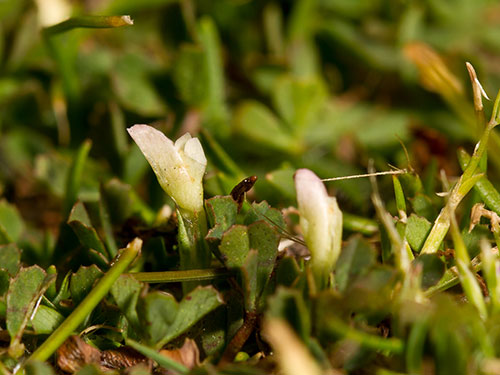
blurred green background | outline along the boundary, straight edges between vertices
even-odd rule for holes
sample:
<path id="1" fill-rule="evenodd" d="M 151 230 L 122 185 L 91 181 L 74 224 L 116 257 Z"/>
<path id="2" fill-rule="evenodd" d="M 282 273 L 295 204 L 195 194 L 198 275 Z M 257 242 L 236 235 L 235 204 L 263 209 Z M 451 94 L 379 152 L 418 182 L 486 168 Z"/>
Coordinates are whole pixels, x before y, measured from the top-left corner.
<path id="1" fill-rule="evenodd" d="M 429 1 L 341 0 L 255 1 L 233 0 L 204 1 L 184 0 L 94 0 L 82 1 L 44 0 L 4 0 L 0 2 L 0 193 L 4 198 L 0 205 L 25 227 L 25 240 L 41 262 L 45 252 L 52 252 L 56 235 L 76 197 L 90 206 L 109 190 L 126 194 L 130 204 L 122 200 L 112 209 L 113 223 L 135 214 L 142 222 L 153 223 L 157 210 L 167 201 L 143 156 L 127 136 L 126 128 L 138 123 L 152 124 L 174 139 L 188 131 L 201 137 L 209 162 L 206 180 L 206 195 L 227 194 L 236 183 L 248 175 L 260 176 L 252 199 L 266 199 L 272 204 L 287 205 L 296 204 L 292 176 L 297 167 L 308 167 L 324 178 L 364 173 L 371 157 L 379 170 L 388 170 L 390 165 L 404 168 L 409 165 L 402 144 L 406 146 L 412 167 L 423 177 L 427 193 L 434 191 L 440 168 L 452 176 L 459 173 L 455 152 L 458 145 L 473 146 L 478 135 L 465 61 L 472 62 L 487 93 L 493 97 L 500 84 L 499 56 L 500 38 L 500 6 L 496 1 L 478 0 Z M 352 180 L 328 184 L 345 212 L 372 216 L 368 180 Z M 78 28 L 58 34 L 43 29 L 72 16 L 130 14 L 135 25 L 105 29 Z M 78 153 L 89 153 L 77 191 L 68 193 L 68 177 Z M 393 194 L 389 179 L 380 182 L 388 198 Z M 493 172 L 500 166 L 498 153 L 491 153 Z M 487 114 L 492 103 L 486 102 Z"/>

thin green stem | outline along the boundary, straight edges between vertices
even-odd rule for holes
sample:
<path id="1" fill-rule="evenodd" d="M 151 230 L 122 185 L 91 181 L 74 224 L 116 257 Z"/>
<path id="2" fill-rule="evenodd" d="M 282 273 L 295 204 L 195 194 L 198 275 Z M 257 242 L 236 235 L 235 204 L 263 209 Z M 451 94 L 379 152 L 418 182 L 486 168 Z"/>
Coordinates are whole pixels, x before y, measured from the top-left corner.
<path id="1" fill-rule="evenodd" d="M 487 315 L 487 310 L 485 301 L 480 287 L 474 274 L 470 269 L 470 258 L 468 253 L 457 223 L 454 214 L 451 217 L 451 232 L 455 249 L 455 255 L 459 278 L 464 292 L 468 299 L 478 310 L 481 318 L 486 319 Z"/>
<path id="2" fill-rule="evenodd" d="M 492 130 L 497 124 L 490 121 L 487 126 L 480 140 L 476 146 L 473 155 L 459 180 L 450 193 L 449 198 L 445 206 L 441 211 L 432 228 L 421 250 L 421 254 L 430 253 L 435 253 L 439 248 L 449 229 L 451 220 L 451 215 L 454 215 L 455 210 L 461 201 L 474 185 L 480 178 L 480 176 L 474 175 L 486 150 L 490 134 Z"/>
<path id="3" fill-rule="evenodd" d="M 45 28 L 43 31 L 45 35 L 49 36 L 65 32 L 77 28 L 113 28 L 133 25 L 133 21 L 128 15 L 116 16 L 84 16 L 74 17 L 52 26 Z"/>
<path id="4" fill-rule="evenodd" d="M 154 349 L 150 348 L 135 341 L 130 339 L 126 339 L 126 344 L 139 352 L 147 357 L 152 359 L 158 363 L 162 367 L 168 370 L 172 370 L 176 373 L 182 374 L 186 374 L 190 371 L 186 366 L 160 353 Z"/>
<path id="5" fill-rule="evenodd" d="M 358 216 L 343 212 L 343 228 L 350 231 L 354 232 L 358 232 L 368 236 L 373 235 L 378 232 L 377 222 L 371 219 L 359 216 Z"/>
<path id="6" fill-rule="evenodd" d="M 489 209 L 500 215 L 500 194 L 498 191 L 486 176 L 482 176 L 475 184 L 475 189 L 479 194 L 482 200 L 486 205 Z M 458 158 L 461 167 L 464 171 L 470 160 L 470 155 L 463 149 L 459 149 L 458 154 Z M 486 172 L 485 171 L 481 166 L 482 172 Z"/>
<path id="7" fill-rule="evenodd" d="M 64 217 L 68 217 L 72 207 L 76 201 L 78 197 L 78 193 L 81 183 L 83 171 L 84 166 L 88 156 L 90 150 L 92 146 L 92 142 L 86 139 L 80 147 L 72 163 L 67 177 L 66 183 L 65 200 L 64 198 L 63 209 Z"/>
<path id="8" fill-rule="evenodd" d="M 385 338 L 360 331 L 353 328 L 336 317 L 330 317 L 327 322 L 325 328 L 331 334 L 354 341 L 366 348 L 379 351 L 383 351 L 398 354 L 402 354 L 404 350 L 404 345 L 403 341 L 397 338 Z"/>
<path id="9" fill-rule="evenodd" d="M 425 297 L 430 297 L 440 292 L 442 292 L 458 284 L 459 283 L 459 279 L 457 267 L 450 267 L 445 273 L 439 282 L 435 285 L 427 289 L 424 293 Z M 476 272 L 480 271 L 482 264 L 479 260 L 479 257 L 474 257 L 471 262 L 472 271 Z"/>
<path id="10" fill-rule="evenodd" d="M 481 239 L 481 250 L 482 270 L 483 276 L 486 281 L 487 287 L 488 287 L 489 297 L 492 312 L 495 313 L 500 310 L 500 299 L 498 298 L 500 295 L 499 291 L 500 287 L 498 277 L 497 267 L 499 266 L 498 255 L 493 253 L 490 243 L 485 239 Z M 498 235 L 495 235 L 495 239 L 497 239 Z"/>
<path id="11" fill-rule="evenodd" d="M 139 281 L 151 283 L 166 283 L 190 281 L 196 281 L 209 280 L 217 278 L 227 277 L 231 275 L 231 272 L 224 268 L 212 268 L 210 269 L 199 269 L 175 271 L 153 272 L 143 272 L 131 273 L 128 275 L 132 276 Z"/>
<path id="12" fill-rule="evenodd" d="M 206 215 L 204 210 L 194 212 L 178 209 L 178 216 L 179 220 L 178 231 L 178 239 L 181 270 L 205 269 L 209 267 L 211 259 L 211 253 L 205 240 L 207 229 L 207 222 Z M 200 284 L 198 281 L 190 281 L 183 284 L 183 289 L 186 294 Z"/>
<path id="13" fill-rule="evenodd" d="M 124 272 L 139 253 L 143 242 L 139 239 L 134 239 L 118 257 L 115 263 L 96 285 L 80 304 L 47 339 L 29 358 L 28 361 L 36 360 L 43 361 L 47 360 L 59 347 L 77 328 L 107 294 L 116 279 Z"/>
<path id="14" fill-rule="evenodd" d="M 406 344 L 406 366 L 408 370 L 412 374 L 417 374 L 421 373 L 422 366 L 424 353 L 425 343 L 429 328 L 429 323 L 428 318 L 424 318 L 415 322 L 412 327 Z"/>
<path id="15" fill-rule="evenodd" d="M 406 241 L 402 240 L 394 224 L 392 217 L 385 208 L 379 193 L 375 177 L 371 176 L 370 180 L 372 187 L 372 192 L 371 199 L 378 217 L 382 223 L 388 235 L 394 255 L 397 268 L 405 275 L 410 265 L 410 260 L 413 256 L 410 249 L 408 252 Z M 368 171 L 371 173 L 374 171 L 370 170 Z"/>

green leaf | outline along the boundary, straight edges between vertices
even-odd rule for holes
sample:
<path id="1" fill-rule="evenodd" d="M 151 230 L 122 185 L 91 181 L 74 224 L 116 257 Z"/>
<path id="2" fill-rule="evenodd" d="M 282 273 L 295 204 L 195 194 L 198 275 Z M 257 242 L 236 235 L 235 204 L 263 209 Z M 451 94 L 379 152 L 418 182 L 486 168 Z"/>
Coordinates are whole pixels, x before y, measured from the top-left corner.
<path id="1" fill-rule="evenodd" d="M 128 368 L 127 369 L 127 374 L 130 375 L 150 375 L 151 373 L 150 369 L 146 363 L 140 363 Z"/>
<path id="2" fill-rule="evenodd" d="M 116 60 L 112 73 L 114 91 L 121 103 L 125 108 L 142 116 L 149 117 L 160 117 L 165 114 L 167 108 L 165 104 L 161 99 L 154 87 L 152 80 L 149 76 L 153 68 L 151 61 L 145 56 L 129 53 L 120 55 L 120 58 Z"/>
<path id="3" fill-rule="evenodd" d="M 238 177 L 241 180 L 245 175 L 245 174 L 238 165 L 236 161 L 231 157 L 225 149 L 215 138 L 208 130 L 203 128 L 199 134 L 199 138 L 201 139 L 204 151 L 207 157 L 221 173 L 225 173 L 234 178 Z"/>
<path id="4" fill-rule="evenodd" d="M 34 331 L 38 334 L 50 334 L 64 321 L 65 317 L 55 310 L 54 309 L 44 305 L 40 305 L 36 311 L 36 313 L 31 321 Z"/>
<path id="5" fill-rule="evenodd" d="M 104 245 L 93 226 L 83 203 L 78 201 L 73 207 L 73 208 L 68 219 L 68 223 L 76 234 L 81 244 L 106 256 L 109 255 Z"/>
<path id="6" fill-rule="evenodd" d="M 71 296 L 72 296 L 73 305 L 76 306 L 84 299 L 91 290 L 95 283 L 97 279 L 103 276 L 103 272 L 96 267 L 98 266 L 93 265 L 89 266 L 81 266 L 76 273 L 73 274 L 71 278 L 70 287 Z"/>
<path id="7" fill-rule="evenodd" d="M 257 276 L 258 266 L 258 252 L 252 248 L 248 253 L 246 258 L 241 268 L 241 274 L 242 282 L 244 290 L 245 308 L 246 312 L 252 312 L 256 310 L 258 294 L 258 280 Z"/>
<path id="8" fill-rule="evenodd" d="M 293 177 L 296 170 L 295 168 L 286 166 L 266 174 L 266 179 L 284 198 L 291 199 L 295 199 L 296 195 L 294 182 Z"/>
<path id="9" fill-rule="evenodd" d="M 0 245 L 0 268 L 4 269 L 13 277 L 18 271 L 20 266 L 20 262 L 21 252 L 17 247 L 17 246 L 13 244 L 7 245 Z"/>
<path id="10" fill-rule="evenodd" d="M 266 201 L 263 201 L 258 203 L 254 202 L 252 204 L 252 208 L 246 214 L 244 220 L 244 224 L 247 225 L 257 221 L 263 220 L 276 227 L 276 230 L 280 230 L 286 228 L 286 224 L 280 211 L 276 209 L 271 207 Z"/>
<path id="11" fill-rule="evenodd" d="M 411 373 L 421 373 L 425 344 L 426 339 L 428 331 L 428 323 L 427 319 L 422 319 L 414 323 L 411 329 L 406 346 L 406 362 L 407 370 Z"/>
<path id="12" fill-rule="evenodd" d="M 11 276 L 6 270 L 2 269 L 0 269 L 0 300 L 2 300 L 2 298 L 7 292 L 9 287 L 9 283 Z"/>
<path id="13" fill-rule="evenodd" d="M 24 224 L 22 219 L 16 207 L 8 202 L 3 198 L 0 202 L 0 244 L 5 244 L 18 241 L 24 229 Z"/>
<path id="14" fill-rule="evenodd" d="M 438 283 L 441 279 L 445 273 L 446 267 L 444 263 L 437 254 L 422 254 L 413 261 L 414 265 L 421 264 L 423 268 L 422 269 L 422 288 L 426 289 Z"/>
<path id="15" fill-rule="evenodd" d="M 423 217 L 430 221 L 434 221 L 437 215 L 437 212 L 431 201 L 429 197 L 421 193 L 417 193 L 415 197 L 410 200 L 413 209 L 416 215 Z"/>
<path id="16" fill-rule="evenodd" d="M 54 371 L 50 365 L 48 363 L 40 361 L 30 361 L 26 364 L 25 369 L 25 374 L 28 375 L 54 375 Z"/>
<path id="17" fill-rule="evenodd" d="M 259 148 L 267 148 L 273 150 L 278 150 L 290 154 L 297 154 L 301 152 L 301 147 L 293 138 L 290 133 L 286 130 L 279 120 L 269 109 L 259 102 L 249 100 L 238 106 L 234 115 L 234 130 L 243 136 L 249 141 L 259 146 Z"/>
<path id="18" fill-rule="evenodd" d="M 407 174 L 403 174 L 398 177 L 401 183 L 404 193 L 405 191 L 406 198 L 414 198 L 417 194 L 421 193 L 423 189 L 423 186 L 420 176 L 408 173 Z"/>
<path id="19" fill-rule="evenodd" d="M 375 263 L 376 257 L 374 249 L 370 245 L 369 243 L 360 236 L 354 236 L 349 241 L 347 245 L 343 248 L 336 265 L 335 278 L 339 291 L 344 292 L 349 284 L 351 284 L 357 277 L 366 273 Z"/>
<path id="20" fill-rule="evenodd" d="M 101 193 L 102 197 L 105 199 L 112 224 L 120 225 L 124 223 L 127 219 L 131 217 L 134 209 L 133 202 L 131 195 L 131 191 L 132 189 L 130 185 L 126 184 L 115 178 L 113 178 L 102 186 Z"/>
<path id="21" fill-rule="evenodd" d="M 63 213 L 65 217 L 69 214 L 71 209 L 77 200 L 82 181 L 83 171 L 88 158 L 88 155 L 92 146 L 92 142 L 89 140 L 85 140 L 82 144 L 75 155 L 67 175 L 63 207 Z"/>
<path id="22" fill-rule="evenodd" d="M 173 79 L 179 91 L 181 97 L 187 104 L 192 106 L 201 107 L 208 96 L 208 88 L 206 84 L 208 78 L 208 74 L 204 60 L 205 54 L 201 47 L 193 45 L 182 45 L 179 54 L 175 62 Z"/>
<path id="23" fill-rule="evenodd" d="M 281 287 L 279 287 L 274 295 L 269 300 L 269 307 L 265 314 L 271 317 L 283 319 L 289 323 L 303 340 L 307 343 L 310 340 L 311 324 L 310 310 L 306 304 L 300 290 Z"/>
<path id="24" fill-rule="evenodd" d="M 365 310 L 372 311 L 378 314 L 385 314 L 390 308 L 392 300 L 390 296 L 397 278 L 396 277 L 397 273 L 394 269 L 385 266 L 375 265 L 365 274 L 358 276 L 352 283 L 347 285 L 345 292 L 346 300 L 345 298 L 346 307 L 355 310 Z"/>
<path id="25" fill-rule="evenodd" d="M 7 329 L 12 337 L 18 332 L 26 315 L 32 313 L 29 310 L 30 304 L 41 286 L 45 277 L 45 272 L 39 266 L 33 266 L 28 268 L 22 268 L 19 272 L 16 277 L 12 279 L 8 290 L 7 299 L 7 304 L 8 308 L 6 321 Z"/>
<path id="26" fill-rule="evenodd" d="M 237 205 L 231 196 L 217 196 L 206 200 L 206 208 L 208 217 L 212 227 L 209 231 L 206 237 L 207 240 L 214 240 L 221 239 L 226 231 L 236 222 L 237 210 Z"/>
<path id="27" fill-rule="evenodd" d="M 371 112 L 368 119 L 359 127 L 356 133 L 356 137 L 363 147 L 383 150 L 398 143 L 398 139 L 406 140 L 409 136 L 409 127 L 410 121 L 407 114 L 403 112 L 394 110 L 390 112 L 376 109 Z"/>
<path id="28" fill-rule="evenodd" d="M 451 319 L 449 315 L 448 318 L 451 322 L 444 322 L 445 318 L 435 319 L 433 326 L 431 330 L 430 339 L 434 354 L 436 369 L 436 373 L 441 374 L 458 374 L 456 375 L 466 374 L 467 362 L 468 352 L 469 354 L 468 342 L 464 338 L 456 324 L 457 320 Z"/>
<path id="29" fill-rule="evenodd" d="M 404 192 L 401 183 L 396 175 L 392 175 L 394 191 L 396 200 L 396 206 L 398 210 L 398 214 L 402 212 L 406 213 L 406 204 Z"/>
<path id="30" fill-rule="evenodd" d="M 209 121 L 208 124 L 215 123 L 219 124 L 211 130 L 216 134 L 224 135 L 228 125 L 219 120 L 226 121 L 227 111 L 225 104 L 225 93 L 224 70 L 219 37 L 216 26 L 212 19 L 207 16 L 205 16 L 200 19 L 197 30 L 200 44 L 204 52 L 203 60 L 206 77 L 207 96 L 205 98 L 206 103 L 204 109 Z"/>
<path id="31" fill-rule="evenodd" d="M 120 275 L 111 287 L 110 292 L 118 306 L 132 327 L 140 333 L 141 326 L 136 309 L 136 307 L 140 292 L 142 288 L 142 283 L 130 275 Z"/>
<path id="32" fill-rule="evenodd" d="M 219 246 L 220 253 L 225 265 L 230 268 L 238 268 L 242 266 L 250 249 L 250 243 L 246 226 L 240 225 L 233 225 L 230 229 L 225 232 L 222 238 L 221 244 Z"/>
<path id="33" fill-rule="evenodd" d="M 177 337 L 186 331 L 207 314 L 223 303 L 223 301 L 219 293 L 211 286 L 204 287 L 198 287 L 188 294 L 179 304 L 178 311 L 175 320 L 169 328 L 167 333 L 160 342 L 157 343 L 156 347 L 161 347 L 173 339 Z"/>
<path id="34" fill-rule="evenodd" d="M 327 92 L 321 79 L 299 78 L 286 75 L 277 80 L 272 95 L 273 103 L 278 112 L 291 129 L 302 128 L 314 121 L 317 116 L 320 109 L 325 104 Z"/>
<path id="35" fill-rule="evenodd" d="M 276 281 L 277 285 L 288 286 L 286 287 L 292 286 L 301 273 L 299 266 L 295 257 L 291 256 L 284 256 L 279 262 L 276 271 Z"/>
<path id="36" fill-rule="evenodd" d="M 248 236 L 251 250 L 257 250 L 257 261 L 258 263 L 256 273 L 257 280 L 256 281 L 256 292 L 260 295 L 268 281 L 274 268 L 278 250 L 279 236 L 271 225 L 264 221 L 258 221 L 248 225 Z"/>
<path id="37" fill-rule="evenodd" d="M 24 352 L 24 348 L 20 341 L 22 333 L 35 306 L 36 300 L 39 296 L 39 292 L 43 285 L 46 273 L 39 266 L 33 266 L 28 268 L 21 268 L 16 277 L 11 280 L 7 294 L 7 307 L 6 326 L 11 338 L 11 346 L 9 350 L 10 354 L 17 358 Z"/>
<path id="38" fill-rule="evenodd" d="M 100 224 L 103 232 L 105 245 L 106 243 L 107 252 L 111 259 L 115 257 L 118 251 L 118 247 L 115 240 L 110 216 L 110 212 L 107 201 L 104 194 L 104 189 L 101 184 L 99 195 L 99 200 L 98 204 L 99 208 L 99 214 Z"/>
<path id="39" fill-rule="evenodd" d="M 203 319 L 200 325 L 200 335 L 199 340 L 201 343 L 201 348 L 207 356 L 217 356 L 223 350 L 227 343 L 228 333 L 228 306 L 221 306 L 208 314 L 205 319 Z M 227 295 L 224 295 L 225 301 L 227 301 Z"/>
<path id="40" fill-rule="evenodd" d="M 161 291 L 154 291 L 139 299 L 137 306 L 137 310 L 142 328 L 145 336 L 150 345 L 155 345 L 168 334 L 169 330 L 176 318 L 180 306 L 172 295 Z"/>
<path id="41" fill-rule="evenodd" d="M 102 375 L 102 371 L 98 368 L 97 364 L 85 364 L 84 366 L 79 369 L 76 373 L 78 375 Z"/>
<path id="42" fill-rule="evenodd" d="M 408 242 L 412 249 L 416 252 L 420 252 L 421 249 L 433 225 L 425 218 L 413 214 L 408 218 L 405 232 L 405 236 Z"/>
<path id="43" fill-rule="evenodd" d="M 69 289 L 71 274 L 71 272 L 68 272 L 65 276 L 59 288 L 59 290 L 57 294 L 52 301 L 55 305 L 59 304 L 62 300 L 68 299 L 71 297 L 71 293 Z"/>

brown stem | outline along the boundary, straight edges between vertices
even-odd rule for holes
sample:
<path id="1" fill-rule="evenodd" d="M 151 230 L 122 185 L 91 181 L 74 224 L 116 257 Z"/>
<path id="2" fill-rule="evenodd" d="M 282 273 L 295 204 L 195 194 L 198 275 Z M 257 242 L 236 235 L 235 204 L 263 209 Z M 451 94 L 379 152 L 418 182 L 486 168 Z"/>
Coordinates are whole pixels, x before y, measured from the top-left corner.
<path id="1" fill-rule="evenodd" d="M 259 317 L 257 311 L 249 311 L 251 312 L 246 312 L 245 317 L 243 324 L 231 340 L 225 350 L 219 363 L 220 364 L 224 364 L 232 362 L 237 353 L 239 352 L 248 339 L 250 335 L 253 331 L 257 323 Z"/>

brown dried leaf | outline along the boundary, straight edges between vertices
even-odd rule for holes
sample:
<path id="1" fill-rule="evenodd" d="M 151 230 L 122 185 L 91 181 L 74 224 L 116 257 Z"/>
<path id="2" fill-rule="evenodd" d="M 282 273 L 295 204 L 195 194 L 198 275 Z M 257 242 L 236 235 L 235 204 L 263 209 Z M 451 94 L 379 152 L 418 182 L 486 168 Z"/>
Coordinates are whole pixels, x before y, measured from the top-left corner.
<path id="1" fill-rule="evenodd" d="M 404 46 L 404 53 L 407 58 L 415 64 L 420 74 L 421 84 L 430 91 L 436 92 L 447 98 L 457 96 L 462 96 L 464 91 L 460 81 L 449 69 L 439 54 L 428 45 L 420 42 L 413 42 Z"/>
<path id="2" fill-rule="evenodd" d="M 99 365 L 101 360 L 101 354 L 100 350 L 95 348 L 88 344 L 78 336 L 71 336 L 59 347 L 56 353 L 58 367 L 66 372 L 73 373 L 77 371 L 86 364 L 95 364 Z"/>
<path id="3" fill-rule="evenodd" d="M 500 219 L 499 215 L 492 211 L 486 209 L 482 203 L 477 203 L 472 207 L 471 214 L 471 220 L 469 230 L 470 233 L 474 227 L 480 223 L 481 216 L 482 217 L 488 218 L 490 221 L 492 231 L 498 233 L 500 230 Z"/>
<path id="4" fill-rule="evenodd" d="M 145 357 L 131 348 L 125 347 L 113 350 L 106 350 L 102 351 L 88 344 L 78 336 L 70 336 L 59 348 L 56 353 L 57 359 L 57 365 L 65 372 L 73 373 L 77 371 L 82 367 L 88 364 L 96 364 L 101 370 L 118 369 L 130 367 L 148 361 Z"/>
<path id="5" fill-rule="evenodd" d="M 147 360 L 144 356 L 133 349 L 128 347 L 123 347 L 113 350 L 106 350 L 101 352 L 101 366 L 105 367 L 109 369 L 117 369 L 129 367 L 133 366 L 139 363 L 147 361 Z"/>
<path id="6" fill-rule="evenodd" d="M 164 349 L 160 351 L 161 354 L 174 360 L 178 362 L 191 369 L 200 365 L 200 355 L 199 350 L 194 340 L 187 338 L 186 339 L 182 347 L 177 349 L 169 350 Z"/>

